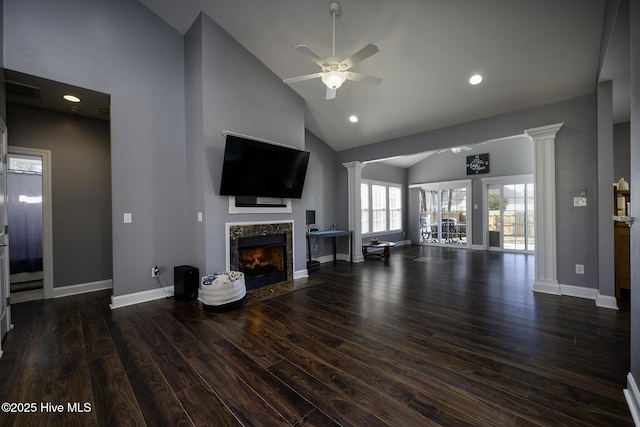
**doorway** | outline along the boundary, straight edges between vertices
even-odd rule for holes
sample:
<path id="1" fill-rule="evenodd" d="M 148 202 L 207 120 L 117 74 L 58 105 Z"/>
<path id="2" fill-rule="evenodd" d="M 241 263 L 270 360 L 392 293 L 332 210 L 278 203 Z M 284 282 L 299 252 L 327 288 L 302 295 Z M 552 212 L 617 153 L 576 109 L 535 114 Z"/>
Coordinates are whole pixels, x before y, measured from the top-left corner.
<path id="1" fill-rule="evenodd" d="M 485 225 L 487 248 L 491 250 L 497 250 L 532 253 L 535 251 L 535 190 L 532 176 L 527 175 L 518 177 L 503 177 L 484 180 L 485 194 L 486 217 Z"/>
<path id="2" fill-rule="evenodd" d="M 7 200 L 10 249 L 9 253 L 10 269 L 10 294 L 12 303 L 17 303 L 52 297 L 51 204 L 49 151 L 9 146 L 7 182 Z"/>
<path id="3" fill-rule="evenodd" d="M 471 180 L 466 180 L 445 182 L 418 185 L 419 191 L 420 244 L 449 245 L 454 245 L 467 248 L 469 242 L 468 238 L 471 234 Z"/>

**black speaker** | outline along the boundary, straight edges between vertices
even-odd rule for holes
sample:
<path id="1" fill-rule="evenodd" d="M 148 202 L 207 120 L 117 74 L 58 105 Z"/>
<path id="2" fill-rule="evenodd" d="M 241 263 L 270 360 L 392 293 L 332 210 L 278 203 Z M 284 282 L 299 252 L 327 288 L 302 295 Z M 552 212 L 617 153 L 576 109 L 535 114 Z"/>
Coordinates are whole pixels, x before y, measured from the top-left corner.
<path id="1" fill-rule="evenodd" d="M 190 301 L 196 299 L 198 295 L 199 277 L 199 270 L 194 267 L 186 265 L 174 267 L 174 298 L 185 301 Z"/>

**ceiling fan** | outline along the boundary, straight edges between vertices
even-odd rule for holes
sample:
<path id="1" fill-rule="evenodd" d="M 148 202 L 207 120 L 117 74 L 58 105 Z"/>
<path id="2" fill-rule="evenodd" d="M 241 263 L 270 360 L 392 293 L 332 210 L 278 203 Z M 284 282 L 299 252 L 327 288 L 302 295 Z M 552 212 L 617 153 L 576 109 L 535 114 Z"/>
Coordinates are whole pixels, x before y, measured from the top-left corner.
<path id="1" fill-rule="evenodd" d="M 332 56 L 323 59 L 314 52 L 306 45 L 297 45 L 296 49 L 309 57 L 322 68 L 321 72 L 285 79 L 282 81 L 288 84 L 317 78 L 321 78 L 322 82 L 327 86 L 326 95 L 327 100 L 336 98 L 336 90 L 347 80 L 357 81 L 367 83 L 373 85 L 379 85 L 382 79 L 348 71 L 351 67 L 373 55 L 379 51 L 378 47 L 370 43 L 349 57 L 343 60 L 335 56 L 335 19 L 341 12 L 341 6 L 338 2 L 334 1 L 330 3 L 329 8 L 333 21 L 333 47 Z"/>

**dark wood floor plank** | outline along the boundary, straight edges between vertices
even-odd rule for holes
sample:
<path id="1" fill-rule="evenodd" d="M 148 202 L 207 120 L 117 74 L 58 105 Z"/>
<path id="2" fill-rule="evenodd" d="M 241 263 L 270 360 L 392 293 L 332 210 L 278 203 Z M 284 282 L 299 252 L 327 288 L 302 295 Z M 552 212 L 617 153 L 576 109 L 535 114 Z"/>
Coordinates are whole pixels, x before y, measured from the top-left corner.
<path id="1" fill-rule="evenodd" d="M 192 422 L 186 414 L 182 406 L 158 369 L 150 365 L 127 372 L 127 376 L 131 385 L 137 401 L 146 422 L 150 426 L 192 426 Z"/>
<path id="2" fill-rule="evenodd" d="M 185 326 L 167 312 L 165 311 L 151 318 L 159 329 L 175 347 L 180 353 L 183 358 L 188 359 L 208 352 L 208 348 L 199 340 L 191 334 L 191 333 Z"/>
<path id="3" fill-rule="evenodd" d="M 188 414 L 194 425 L 200 427 L 236 427 L 242 425 L 229 409 L 211 389 L 203 383 L 201 383 L 177 393 L 177 396 Z"/>
<path id="4" fill-rule="evenodd" d="M 147 316 L 140 313 L 133 317 L 138 333 L 137 335 L 148 353 L 164 376 L 175 393 L 201 382 L 199 377 L 173 344 L 151 320 Z"/>
<path id="5" fill-rule="evenodd" d="M 298 390 L 323 412 L 331 415 L 340 425 L 365 426 L 387 426 L 388 424 L 342 395 L 335 392 L 334 390 L 312 376 L 288 362 L 284 360 L 268 368 L 270 371 L 288 385 Z"/>
<path id="6" fill-rule="evenodd" d="M 125 371 L 133 370 L 147 365 L 152 363 L 152 359 L 144 347 L 142 340 L 140 340 L 139 333 L 133 320 L 134 314 L 140 310 L 129 307 L 124 307 L 109 314 L 105 319 L 111 336 L 117 351 L 117 355 L 119 358 Z"/>
<path id="7" fill-rule="evenodd" d="M 386 351 L 387 353 L 382 356 L 384 360 L 393 360 L 403 366 L 410 367 L 417 370 L 422 370 L 427 364 L 437 368 L 430 371 L 432 375 L 438 377 L 441 381 L 467 385 L 462 388 L 469 389 L 473 385 L 466 380 L 472 380 L 477 386 L 484 387 L 489 384 L 496 388 L 518 394 L 522 399 L 531 393 L 531 383 L 519 381 L 518 376 L 506 376 L 494 371 L 472 365 L 461 359 L 457 359 L 455 351 L 450 353 L 450 357 L 444 358 L 438 357 L 439 352 L 430 349 L 428 339 L 421 340 L 419 348 L 406 345 L 405 341 L 411 342 L 416 339 L 402 340 L 400 335 L 390 335 L 378 328 L 373 334 L 363 334 L 359 337 L 343 325 L 334 325 L 328 329 L 349 340 L 344 346 L 360 343 L 359 347 L 352 349 L 350 353 L 356 355 L 368 355 Z M 609 408 L 610 412 L 624 416 L 629 410 L 620 399 L 616 400 L 600 396 L 586 389 L 579 389 L 549 380 L 544 380 L 545 387 L 553 388 L 561 395 L 570 394 L 576 402 L 576 411 L 580 411 L 584 417 L 590 412 L 590 405 L 595 401 L 599 401 L 602 406 Z M 279 307 L 282 312 L 281 316 L 286 312 L 286 317 L 292 321 L 292 328 L 297 324 L 304 324 L 307 337 L 310 337 L 309 322 L 318 327 L 317 317 L 313 310 L 306 309 L 307 319 L 295 315 L 293 307 L 286 305 L 281 301 L 269 302 L 270 306 Z M 393 347 L 388 347 L 381 346 L 383 342 L 396 343 Z M 447 372 L 455 374 L 448 379 L 443 377 Z M 549 407 L 554 407 L 555 400 L 546 402 Z M 410 331 L 405 331 L 404 336 L 411 335 Z M 277 317 L 273 313 L 269 317 Z M 458 374 L 463 374 L 466 379 Z M 557 406 L 557 410 L 563 409 Z"/>
<path id="8" fill-rule="evenodd" d="M 108 327 L 103 316 L 90 314 L 92 315 L 83 316 L 82 321 L 83 334 L 87 357 L 89 361 L 97 359 L 115 353 L 115 347 Z"/>
<path id="9" fill-rule="evenodd" d="M 243 382 L 247 384 L 269 404 L 284 419 L 293 425 L 315 408 L 300 395 L 265 370 L 261 369 L 259 365 L 226 340 L 222 340 L 217 343 L 214 350 L 220 362 L 226 364 Z"/>
<path id="10" fill-rule="evenodd" d="M 3 342 L 4 357 L 0 360 L 0 396 L 4 401 L 29 402 L 87 401 L 92 406 L 89 413 L 57 414 L 0 414 L 0 425 L 203 425 L 228 426 L 253 425 L 471 425 L 547 426 L 552 425 L 634 425 L 622 392 L 629 369 L 630 305 L 621 299 L 619 311 L 599 308 L 590 300 L 532 292 L 534 256 L 447 248 L 396 246 L 388 263 L 373 259 L 355 265 L 345 262 L 327 263 L 312 271 L 313 285 L 224 313 L 205 312 L 200 302 L 166 298 L 110 311 L 110 290 L 13 306 L 15 327 Z"/>
<path id="11" fill-rule="evenodd" d="M 146 424 L 124 369 L 119 358 L 113 354 L 89 363 L 89 370 L 91 375 L 94 400 L 94 409 L 100 426 L 142 426 Z"/>
<path id="12" fill-rule="evenodd" d="M 205 380 L 208 386 L 214 389 L 216 393 L 242 424 L 253 426 L 263 426 L 286 425 L 287 421 L 280 416 L 268 403 L 247 384 L 240 379 L 233 371 L 213 355 L 206 354 L 192 359 L 191 362 Z"/>

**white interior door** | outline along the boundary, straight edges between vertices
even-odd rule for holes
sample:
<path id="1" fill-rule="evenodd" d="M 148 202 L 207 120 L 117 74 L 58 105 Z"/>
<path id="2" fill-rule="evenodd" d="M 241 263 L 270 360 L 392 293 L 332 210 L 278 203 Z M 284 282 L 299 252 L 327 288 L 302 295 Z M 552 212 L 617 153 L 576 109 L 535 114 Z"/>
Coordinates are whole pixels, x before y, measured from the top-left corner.
<path id="1" fill-rule="evenodd" d="M 0 357 L 2 353 L 1 341 L 11 328 L 11 309 L 8 297 L 9 295 L 9 257 L 7 220 L 6 197 L 6 186 L 7 182 L 6 178 L 7 162 L 7 129 L 4 121 L 0 117 Z"/>

